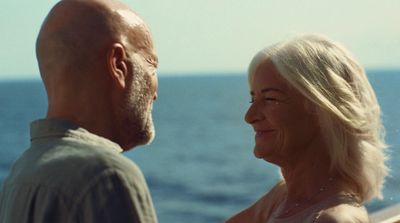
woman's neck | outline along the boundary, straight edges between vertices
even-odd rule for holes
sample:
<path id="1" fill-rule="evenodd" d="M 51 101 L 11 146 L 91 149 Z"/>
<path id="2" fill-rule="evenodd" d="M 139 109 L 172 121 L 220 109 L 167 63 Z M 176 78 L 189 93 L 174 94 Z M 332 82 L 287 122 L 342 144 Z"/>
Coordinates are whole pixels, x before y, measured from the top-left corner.
<path id="1" fill-rule="evenodd" d="M 287 156 L 286 161 L 280 165 L 282 174 L 287 186 L 287 200 L 292 201 L 298 201 L 309 200 L 321 192 L 319 190 L 330 189 L 328 190 L 334 189 L 338 181 L 336 174 L 331 169 L 331 164 L 330 159 L 324 138 L 319 134 L 304 148 L 300 148 Z"/>
<path id="2" fill-rule="evenodd" d="M 281 167 L 281 171 L 286 185 L 287 190 L 286 197 L 280 209 L 279 216 L 289 216 L 305 209 L 330 197 L 343 191 L 340 178 L 337 174 L 330 170 L 328 154 L 317 153 L 305 155 L 298 161 Z M 326 151 L 321 149 L 317 151 Z"/>
<path id="3" fill-rule="evenodd" d="M 325 167 L 326 164 L 318 165 L 312 165 L 311 166 L 309 162 L 308 165 L 300 164 L 295 167 L 291 168 L 282 168 L 281 171 L 286 183 L 287 191 L 287 200 L 295 202 L 305 201 L 309 201 L 319 194 L 325 193 L 328 191 L 333 191 L 338 186 L 336 176 L 330 170 L 329 172 L 329 167 Z"/>

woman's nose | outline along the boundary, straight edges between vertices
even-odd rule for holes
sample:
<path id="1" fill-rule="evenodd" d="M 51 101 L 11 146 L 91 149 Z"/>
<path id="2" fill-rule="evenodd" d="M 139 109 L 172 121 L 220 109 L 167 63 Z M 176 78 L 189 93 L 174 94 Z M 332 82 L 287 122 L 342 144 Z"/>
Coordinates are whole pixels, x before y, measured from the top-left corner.
<path id="1" fill-rule="evenodd" d="M 264 115 L 260 112 L 258 107 L 256 103 L 252 103 L 249 108 L 245 115 L 245 120 L 248 124 L 252 124 L 263 119 L 264 117 Z"/>

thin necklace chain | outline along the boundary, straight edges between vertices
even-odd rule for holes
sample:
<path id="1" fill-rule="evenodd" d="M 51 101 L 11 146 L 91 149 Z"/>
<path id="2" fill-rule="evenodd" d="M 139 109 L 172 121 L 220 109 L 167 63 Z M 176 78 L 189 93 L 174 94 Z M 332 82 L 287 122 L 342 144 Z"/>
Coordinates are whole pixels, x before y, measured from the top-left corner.
<path id="1" fill-rule="evenodd" d="M 306 200 L 308 202 L 312 201 L 316 197 L 323 192 L 327 190 L 327 188 L 329 188 L 330 183 L 334 181 L 335 180 L 331 177 L 330 176 L 327 183 L 321 187 L 319 189 L 315 194 Z M 287 215 L 297 208 L 301 207 L 304 203 L 297 202 L 290 208 L 285 211 L 284 210 L 284 215 Z M 287 200 L 287 197 L 286 198 Z"/>

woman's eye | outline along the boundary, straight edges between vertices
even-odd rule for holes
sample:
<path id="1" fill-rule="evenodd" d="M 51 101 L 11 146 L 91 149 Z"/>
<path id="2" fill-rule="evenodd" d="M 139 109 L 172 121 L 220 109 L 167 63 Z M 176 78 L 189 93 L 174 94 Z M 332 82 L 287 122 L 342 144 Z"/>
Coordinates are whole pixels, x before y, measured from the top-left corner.
<path id="1" fill-rule="evenodd" d="M 279 100 L 276 98 L 266 97 L 268 98 L 264 98 L 265 103 L 270 104 L 279 104 L 280 100 Z"/>
<path id="2" fill-rule="evenodd" d="M 271 101 L 276 101 L 278 99 L 274 98 L 266 97 L 268 98 L 264 98 L 264 100 Z"/>
<path id="3" fill-rule="evenodd" d="M 273 98 L 269 97 L 268 98 L 264 98 L 262 99 L 266 102 L 264 103 L 273 104 L 278 104 L 280 102 L 277 98 Z M 255 99 L 254 98 L 250 98 L 252 99 L 248 102 L 250 103 L 251 103 L 251 104 L 255 102 Z"/>

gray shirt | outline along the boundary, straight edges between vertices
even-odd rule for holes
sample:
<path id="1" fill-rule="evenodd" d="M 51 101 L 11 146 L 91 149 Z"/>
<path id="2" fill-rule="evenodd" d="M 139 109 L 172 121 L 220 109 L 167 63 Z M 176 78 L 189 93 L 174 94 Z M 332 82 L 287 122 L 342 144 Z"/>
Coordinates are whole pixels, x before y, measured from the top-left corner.
<path id="1" fill-rule="evenodd" d="M 116 144 L 106 139 L 91 133 L 66 121 L 55 119 L 36 120 L 31 125 L 31 146 L 14 164 L 9 175 L 4 182 L 0 197 L 0 223 L 52 223 L 65 222 L 104 223 L 108 222 L 151 223 L 157 222 L 155 212 L 146 182 L 140 170 L 132 161 L 121 155 L 122 149 Z"/>

